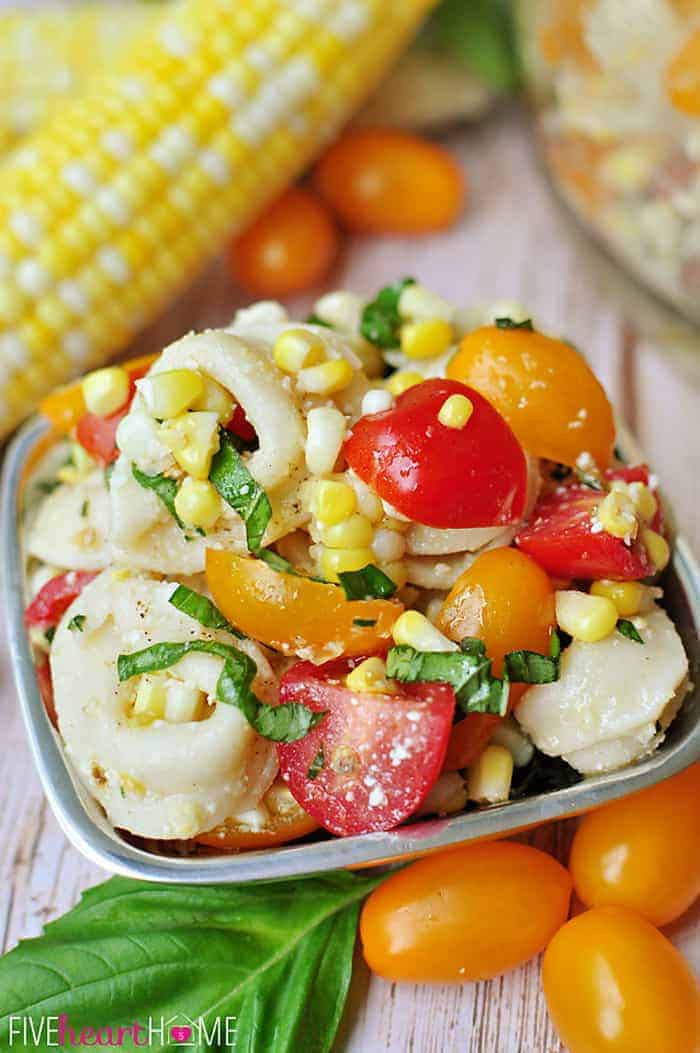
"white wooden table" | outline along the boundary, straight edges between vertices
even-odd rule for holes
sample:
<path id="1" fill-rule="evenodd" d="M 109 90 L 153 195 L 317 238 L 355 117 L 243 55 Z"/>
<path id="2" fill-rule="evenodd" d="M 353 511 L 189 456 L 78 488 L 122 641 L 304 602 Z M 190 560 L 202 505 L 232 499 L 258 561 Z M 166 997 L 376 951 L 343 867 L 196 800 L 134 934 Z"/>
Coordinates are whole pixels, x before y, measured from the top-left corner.
<path id="1" fill-rule="evenodd" d="M 506 113 L 478 128 L 455 133 L 446 141 L 465 166 L 470 182 L 469 208 L 458 228 L 420 240 L 380 239 L 351 241 L 329 285 L 369 291 L 400 274 L 411 273 L 453 300 L 466 304 L 513 298 L 524 302 L 543 326 L 564 334 L 584 349 L 660 475 L 687 535 L 700 551 L 700 507 L 697 466 L 700 462 L 699 393 L 662 353 L 636 340 L 611 304 L 596 289 L 563 228 L 534 163 L 520 113 Z M 348 1053 L 561 1053 L 561 1046 L 548 1021 L 540 987 L 537 961 L 493 982 L 452 987 L 397 985 L 370 978 L 359 961 L 338 1048 Z M 47 807 L 29 760 L 4 649 L 0 658 L 0 713 L 4 743 L 0 759 L 0 935 L 5 949 L 41 930 L 42 925 L 74 904 L 81 890 L 106 877 L 69 847 Z M 239 301 L 222 268 L 216 266 L 139 344 L 139 350 L 156 350 L 185 330 L 228 321 Z M 700 904 L 668 934 L 700 969 Z M 530 840 L 565 860 L 572 830 L 570 822 L 539 829 Z"/>

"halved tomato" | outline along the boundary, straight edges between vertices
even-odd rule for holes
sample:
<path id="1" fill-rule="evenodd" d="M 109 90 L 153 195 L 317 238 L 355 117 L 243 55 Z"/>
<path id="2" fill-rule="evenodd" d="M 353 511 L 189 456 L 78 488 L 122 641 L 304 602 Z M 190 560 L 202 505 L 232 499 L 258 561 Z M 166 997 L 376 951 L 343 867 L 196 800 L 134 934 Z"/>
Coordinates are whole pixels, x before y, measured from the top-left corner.
<path id="1" fill-rule="evenodd" d="M 455 708 L 455 695 L 450 685 L 428 683 L 403 686 L 401 694 L 357 694 L 346 687 L 343 679 L 358 661 L 340 660 L 318 667 L 306 662 L 293 666 L 282 678 L 279 698 L 282 703 L 297 702 L 326 715 L 310 733 L 295 743 L 277 745 L 281 774 L 298 803 L 330 832 L 342 836 L 392 829 L 417 810 L 440 774 L 445 756 Z"/>
<path id="2" fill-rule="evenodd" d="M 70 384 L 57 389 L 39 403 L 39 410 L 51 423 L 56 430 L 63 434 L 70 432 L 87 412 L 82 390 L 82 380 L 78 380 Z M 155 360 L 157 356 L 153 354 L 138 357 L 119 364 L 130 373 L 133 380 L 138 379 L 145 374 Z"/>
<path id="3" fill-rule="evenodd" d="M 129 370 L 130 381 L 129 394 L 126 402 L 119 410 L 107 417 L 102 417 L 92 413 L 85 413 L 78 421 L 76 427 L 76 438 L 86 451 L 100 464 L 105 466 L 116 460 L 119 452 L 116 442 L 116 433 L 119 425 L 128 412 L 136 389 L 135 382 L 145 375 L 149 367 L 149 363 Z"/>
<path id="4" fill-rule="evenodd" d="M 25 611 L 25 626 L 36 627 L 44 630 L 57 625 L 63 615 L 75 598 L 79 596 L 85 586 L 97 576 L 96 572 L 76 571 L 68 571 L 49 580 L 36 595 Z"/>

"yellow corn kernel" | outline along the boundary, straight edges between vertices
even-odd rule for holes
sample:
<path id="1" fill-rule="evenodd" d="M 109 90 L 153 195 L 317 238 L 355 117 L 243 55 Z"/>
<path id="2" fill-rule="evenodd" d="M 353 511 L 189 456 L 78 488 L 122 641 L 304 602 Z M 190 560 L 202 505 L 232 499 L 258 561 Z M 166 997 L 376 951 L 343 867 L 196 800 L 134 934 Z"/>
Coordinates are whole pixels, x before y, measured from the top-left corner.
<path id="1" fill-rule="evenodd" d="M 204 392 L 204 383 L 199 373 L 188 369 L 175 369 L 148 376 L 138 383 L 139 391 L 143 397 L 150 412 L 156 419 L 167 420 L 177 417 L 190 407 L 196 399 L 200 398 Z"/>
<path id="2" fill-rule="evenodd" d="M 136 718 L 139 723 L 148 723 L 154 720 L 163 718 L 166 704 L 165 677 L 145 675 L 140 678 L 132 710 L 132 716 Z"/>
<path id="3" fill-rule="evenodd" d="M 322 575 L 329 581 L 338 581 L 340 573 L 359 570 L 373 563 L 373 554 L 370 548 L 366 547 L 341 548 L 333 549 L 324 547 L 321 554 L 320 565 Z"/>
<path id="4" fill-rule="evenodd" d="M 292 328 L 281 333 L 276 340 L 273 349 L 273 358 L 279 369 L 288 374 L 297 374 L 303 369 L 320 364 L 326 359 L 325 346 L 322 340 L 314 333 L 302 328 Z"/>
<path id="5" fill-rule="evenodd" d="M 660 572 L 667 566 L 670 559 L 670 548 L 665 538 L 658 533 L 646 527 L 642 532 L 642 541 L 652 562 L 653 562 L 656 572 Z"/>
<path id="6" fill-rule="evenodd" d="M 567 633 L 577 640 L 590 643 L 594 643 L 607 637 L 614 631 L 618 618 L 618 610 L 614 602 L 606 596 L 593 595 L 574 590 L 559 590 L 555 595 L 557 624 Z"/>
<path id="7" fill-rule="evenodd" d="M 398 311 L 401 318 L 412 320 L 428 320 L 441 319 L 449 322 L 455 312 L 452 304 L 419 283 L 413 283 L 406 286 L 401 293 L 398 304 Z"/>
<path id="8" fill-rule="evenodd" d="M 408 579 L 408 571 L 406 565 L 399 560 L 388 562 L 380 562 L 379 567 L 395 584 L 399 590 L 406 585 Z"/>
<path id="9" fill-rule="evenodd" d="M 314 305 L 313 311 L 315 315 L 330 326 L 350 332 L 355 333 L 359 331 L 364 304 L 364 300 L 358 294 L 343 290 L 339 290 L 324 294 Z"/>
<path id="10" fill-rule="evenodd" d="M 641 482 L 633 482 L 628 485 L 627 491 L 636 507 L 639 518 L 645 523 L 651 522 L 654 518 L 658 509 L 658 501 L 654 494 L 648 486 Z"/>
<path id="11" fill-rule="evenodd" d="M 219 446 L 219 425 L 216 413 L 201 411 L 196 411 L 183 414 L 175 419 L 166 421 L 158 430 L 159 437 L 166 447 L 170 450 L 179 466 L 189 475 L 196 479 L 203 480 L 208 479 L 212 459 Z"/>
<path id="12" fill-rule="evenodd" d="M 420 612 L 413 610 L 408 610 L 401 614 L 392 627 L 392 634 L 394 641 L 397 645 L 407 645 L 419 651 L 437 651 L 444 652 L 458 650 L 457 644 L 445 636 Z"/>
<path id="13" fill-rule="evenodd" d="M 190 409 L 215 412 L 219 421 L 225 425 L 232 417 L 236 404 L 234 399 L 224 387 L 208 376 L 202 374 L 201 378 L 203 386 L 202 393 L 195 398 L 190 404 Z"/>
<path id="14" fill-rule="evenodd" d="M 603 499 L 598 507 L 596 514 L 598 521 L 605 532 L 615 537 L 626 539 L 635 537 L 638 529 L 638 522 L 634 503 L 627 493 L 617 490 L 611 490 Z"/>
<path id="15" fill-rule="evenodd" d="M 488 745 L 469 769 L 467 777 L 467 795 L 470 800 L 485 804 L 493 804 L 507 801 L 509 797 L 513 772 L 513 758 L 509 750 L 500 745 Z"/>
<path id="16" fill-rule="evenodd" d="M 186 477 L 183 481 L 176 495 L 174 503 L 175 509 L 179 517 L 186 526 L 194 528 L 209 529 L 215 524 L 221 514 L 222 508 L 220 496 L 212 484 L 206 480 Z"/>
<path id="17" fill-rule="evenodd" d="M 630 617 L 638 613 L 641 607 L 645 590 L 643 585 L 636 581 L 614 581 L 605 579 L 593 582 L 590 588 L 590 595 L 606 597 L 614 603 L 620 617 Z"/>
<path id="18" fill-rule="evenodd" d="M 354 490 L 345 483 L 331 480 L 322 480 L 314 489 L 311 504 L 311 511 L 315 518 L 324 526 L 330 526 L 340 523 L 354 513 L 356 509 L 356 498 Z"/>
<path id="19" fill-rule="evenodd" d="M 454 341 L 454 335 L 451 325 L 443 319 L 436 318 L 408 323 L 402 326 L 400 340 L 402 352 L 410 359 L 426 359 L 438 357 L 446 352 Z"/>
<path id="20" fill-rule="evenodd" d="M 458 430 L 464 428 L 472 415 L 473 411 L 473 405 L 469 398 L 460 394 L 453 394 L 446 399 L 443 403 L 438 414 L 438 420 L 444 426 Z"/>
<path id="21" fill-rule="evenodd" d="M 372 657 L 363 661 L 346 676 L 346 685 L 350 691 L 361 693 L 376 693 L 389 694 L 393 692 L 393 684 L 387 679 L 385 662 L 380 657 Z"/>
<path id="22" fill-rule="evenodd" d="M 130 380 L 128 373 L 122 367 L 107 367 L 87 374 L 82 382 L 82 391 L 86 406 L 89 412 L 101 417 L 107 417 L 114 413 L 126 403 L 129 394 Z"/>
<path id="23" fill-rule="evenodd" d="M 333 549 L 371 547 L 374 535 L 374 529 L 369 519 L 359 514 L 354 514 L 339 523 L 332 525 L 324 526 L 321 531 L 321 541 L 327 547 Z"/>
<path id="24" fill-rule="evenodd" d="M 386 389 L 395 397 L 397 397 L 408 389 L 421 383 L 425 380 L 424 376 L 416 371 L 405 370 L 407 371 L 399 371 L 391 375 L 387 380 L 385 384 Z"/>
<path id="25" fill-rule="evenodd" d="M 344 359 L 336 359 L 302 369 L 297 375 L 297 387 L 305 393 L 326 396 L 339 392 L 347 387 L 354 377 L 354 371 L 351 365 Z"/>

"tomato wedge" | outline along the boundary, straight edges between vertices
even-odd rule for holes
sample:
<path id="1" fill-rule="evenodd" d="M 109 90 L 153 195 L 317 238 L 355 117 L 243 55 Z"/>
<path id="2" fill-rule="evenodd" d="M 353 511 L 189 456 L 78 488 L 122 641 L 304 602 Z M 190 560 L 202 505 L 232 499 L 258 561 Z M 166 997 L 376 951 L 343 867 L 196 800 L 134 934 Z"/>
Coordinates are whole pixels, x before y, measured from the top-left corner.
<path id="1" fill-rule="evenodd" d="M 496 728 L 503 718 L 492 713 L 469 713 L 453 725 L 443 768 L 446 771 L 456 771 L 469 767 L 483 752 Z"/>
<path id="2" fill-rule="evenodd" d="M 347 601 L 342 588 L 274 570 L 262 560 L 239 556 L 227 551 L 208 549 L 206 556 L 207 581 L 214 601 L 231 623 L 247 635 L 287 655 L 296 655 L 315 662 L 322 662 L 339 656 L 375 653 L 389 647 L 391 627 L 403 610 L 401 603 L 387 600 Z"/>
<path id="3" fill-rule="evenodd" d="M 58 388 L 39 403 L 39 411 L 49 420 L 56 430 L 64 434 L 72 430 L 86 413 L 86 407 L 82 391 L 82 381 L 79 380 L 66 386 Z M 158 355 L 146 355 L 129 360 L 121 364 L 129 373 L 134 381 L 144 375 Z"/>
<path id="4" fill-rule="evenodd" d="M 530 521 L 514 540 L 519 548 L 529 555 L 553 577 L 592 580 L 602 579 L 621 580 L 638 580 L 654 573 L 654 566 L 642 544 L 638 540 L 628 545 L 622 540 L 603 531 L 595 532 L 593 515 L 605 494 L 576 485 L 555 491 L 539 502 Z"/>
<path id="5" fill-rule="evenodd" d="M 36 595 L 25 611 L 25 624 L 29 627 L 37 627 L 43 630 L 56 626 L 75 598 L 80 595 L 85 586 L 97 576 L 97 572 L 69 571 L 49 580 Z"/>
<path id="6" fill-rule="evenodd" d="M 416 522 L 440 528 L 468 528 L 512 524 L 522 517 L 526 501 L 527 481 L 527 463 L 522 448 L 507 423 L 482 395 L 457 381 L 433 379 L 414 386 L 399 396 L 394 408 L 380 413 L 361 417 L 355 424 L 344 446 L 345 459 L 358 476 L 396 509 Z M 437 417 L 442 406 L 451 395 L 464 395 L 471 403 L 474 410 L 463 428 L 444 426 Z"/>
<path id="7" fill-rule="evenodd" d="M 445 756 L 455 708 L 455 695 L 450 685 L 434 683 L 406 685 L 399 695 L 357 694 L 344 686 L 344 677 L 357 662 L 340 660 L 318 667 L 306 662 L 296 664 L 281 678 L 280 702 L 300 702 L 317 712 L 326 711 L 326 717 L 304 738 L 294 743 L 277 745 L 281 774 L 298 803 L 325 828 L 339 837 L 393 828 L 416 811 L 439 776 Z"/>
<path id="8" fill-rule="evenodd" d="M 119 452 L 116 442 L 116 433 L 119 425 L 128 412 L 135 392 L 135 382 L 147 373 L 150 364 L 143 364 L 136 368 L 132 367 L 129 371 L 130 379 L 129 394 L 127 400 L 119 410 L 107 417 L 102 417 L 92 413 L 85 413 L 78 421 L 76 427 L 76 438 L 83 447 L 98 463 L 105 466 L 116 460 Z"/>

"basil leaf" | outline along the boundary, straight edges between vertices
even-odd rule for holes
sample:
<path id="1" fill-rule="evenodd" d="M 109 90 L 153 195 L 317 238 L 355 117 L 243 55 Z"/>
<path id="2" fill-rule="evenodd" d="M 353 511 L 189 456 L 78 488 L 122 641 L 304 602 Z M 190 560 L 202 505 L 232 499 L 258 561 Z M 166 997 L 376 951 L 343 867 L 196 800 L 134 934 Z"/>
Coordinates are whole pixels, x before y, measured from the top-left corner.
<path id="1" fill-rule="evenodd" d="M 55 635 L 56 630 L 56 626 L 51 626 L 45 630 L 44 635 L 46 640 L 48 644 L 51 644 Z"/>
<path id="2" fill-rule="evenodd" d="M 582 485 L 592 490 L 599 492 L 603 492 L 605 487 L 600 476 L 593 471 L 588 471 L 578 466 L 574 466 L 573 470 L 578 482 Z"/>
<path id="3" fill-rule="evenodd" d="M 306 319 L 306 324 L 312 324 L 323 327 L 328 328 L 335 328 L 332 324 L 323 320 L 315 312 L 311 312 Z"/>
<path id="4" fill-rule="evenodd" d="M 376 598 L 387 599 L 394 595 L 397 590 L 397 585 L 386 574 L 373 564 L 370 564 L 360 570 L 340 572 L 338 576 L 348 600 L 360 600 Z"/>
<path id="5" fill-rule="evenodd" d="M 179 585 L 169 599 L 169 603 L 207 628 L 225 630 L 240 639 L 245 639 L 244 635 L 231 624 L 217 607 L 205 596 L 194 591 L 183 585 Z"/>
<path id="6" fill-rule="evenodd" d="M 261 548 L 256 554 L 258 558 L 262 560 L 277 572 L 290 574 L 297 577 L 302 576 L 290 562 L 273 550 L 265 548 Z"/>
<path id="7" fill-rule="evenodd" d="M 382 288 L 373 301 L 365 305 L 362 313 L 360 329 L 361 335 L 371 343 L 378 347 L 385 348 L 395 348 L 399 346 L 399 332 L 401 321 L 398 310 L 398 304 L 402 292 L 408 285 L 415 284 L 415 279 L 405 278 L 395 283 Z"/>
<path id="8" fill-rule="evenodd" d="M 177 481 L 162 474 L 148 475 L 137 468 L 135 464 L 132 464 L 132 475 L 140 486 L 154 492 L 177 523 L 180 528 L 184 530 L 184 526 L 175 509 L 175 500 L 178 490 Z"/>
<path id="9" fill-rule="evenodd" d="M 547 656 L 526 649 L 507 653 L 504 660 L 505 670 L 510 681 L 527 684 L 538 684 L 553 683 L 559 679 L 559 663 L 558 656 Z"/>
<path id="10" fill-rule="evenodd" d="M 0 960 L 0 1049 L 10 1049 L 11 1016 L 33 1020 L 37 1035 L 48 1018 L 64 1014 L 77 1036 L 83 1028 L 129 1028 L 138 1019 L 146 1029 L 149 1016 L 157 1028 L 165 1024 L 163 1040 L 154 1029 L 150 1050 L 155 1053 L 178 1048 L 168 1035 L 171 1024 L 192 1024 L 195 1049 L 230 1053 L 329 1053 L 337 1032 L 349 986 L 360 902 L 383 878 L 338 872 L 314 877 L 229 885 L 170 885 L 113 878 L 85 893 L 75 909 L 46 926 L 44 936 L 23 941 Z"/>
<path id="11" fill-rule="evenodd" d="M 640 644 L 644 644 L 644 640 L 634 625 L 633 622 L 628 619 L 620 618 L 617 622 L 616 629 L 623 636 Z"/>
<path id="12" fill-rule="evenodd" d="M 112 475 L 115 467 L 115 462 L 110 462 L 104 469 L 103 475 L 106 488 L 109 489 Z"/>
<path id="13" fill-rule="evenodd" d="M 495 91 L 511 91 L 517 86 L 520 76 L 520 67 L 514 27 L 513 4 L 507 0 L 442 0 L 422 31 L 419 42 L 444 57 L 449 56 Z"/>
<path id="14" fill-rule="evenodd" d="M 524 767 L 515 769 L 511 791 L 511 798 L 516 799 L 532 795 L 551 792 L 574 785 L 582 781 L 583 776 L 561 758 L 547 756 L 536 749 L 532 760 Z"/>
<path id="15" fill-rule="evenodd" d="M 352 622 L 353 625 L 359 627 L 371 627 L 376 625 L 377 619 L 354 618 Z"/>
<path id="16" fill-rule="evenodd" d="M 224 665 L 217 683 L 216 696 L 218 701 L 239 708 L 253 728 L 263 737 L 276 742 L 292 742 L 302 738 L 323 719 L 326 711 L 316 712 L 300 703 L 289 703 L 273 706 L 260 701 L 250 687 L 258 670 L 253 659 L 233 646 L 215 641 L 193 640 L 181 643 L 162 642 L 131 654 L 120 654 L 117 659 L 117 672 L 120 683 L 137 675 L 163 670 L 177 664 L 186 654 L 194 652 L 213 654 L 224 659 Z"/>
<path id="17" fill-rule="evenodd" d="M 80 516 L 83 518 L 87 517 L 89 510 L 89 500 L 85 499 L 82 503 L 80 511 Z"/>
<path id="18" fill-rule="evenodd" d="M 562 643 L 560 635 L 558 631 L 554 630 L 550 638 L 550 657 L 558 661 L 560 658 L 562 650 Z"/>
<path id="19" fill-rule="evenodd" d="M 307 779 L 314 780 L 319 775 L 323 768 L 324 764 L 324 756 L 323 747 L 320 747 L 307 771 Z"/>
<path id="20" fill-rule="evenodd" d="M 68 623 L 67 629 L 71 631 L 76 631 L 83 632 L 86 620 L 86 615 L 82 614 L 75 614 Z"/>
<path id="21" fill-rule="evenodd" d="M 465 637 L 459 644 L 460 650 L 464 653 L 480 657 L 484 657 L 486 653 L 484 642 L 480 639 L 475 637 Z"/>
<path id="22" fill-rule="evenodd" d="M 500 317 L 495 319 L 495 326 L 500 329 L 513 330 L 520 330 L 533 331 L 534 327 L 531 319 L 526 319 L 518 322 L 509 317 Z"/>
<path id="23" fill-rule="evenodd" d="M 36 483 L 36 490 L 41 494 L 47 496 L 54 492 L 61 484 L 58 479 L 44 479 L 46 480 L 41 480 Z"/>
<path id="24" fill-rule="evenodd" d="M 241 457 L 234 437 L 224 429 L 220 430 L 220 446 L 212 461 L 209 479 L 220 495 L 241 517 L 245 524 L 248 549 L 255 554 L 259 551 L 265 531 L 272 516 L 272 509 L 267 495 L 251 475 Z"/>
<path id="25" fill-rule="evenodd" d="M 462 651 L 452 652 L 420 652 L 407 645 L 400 645 L 390 649 L 387 655 L 387 677 L 404 682 L 442 682 L 450 684 L 454 689 L 457 703 L 464 712 L 479 712 L 506 715 L 509 691 L 508 682 L 494 677 L 491 671 L 491 660 L 482 654 L 470 654 Z"/>

